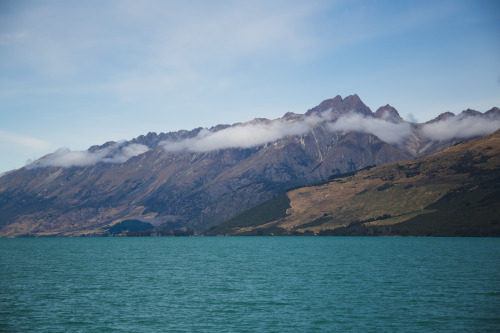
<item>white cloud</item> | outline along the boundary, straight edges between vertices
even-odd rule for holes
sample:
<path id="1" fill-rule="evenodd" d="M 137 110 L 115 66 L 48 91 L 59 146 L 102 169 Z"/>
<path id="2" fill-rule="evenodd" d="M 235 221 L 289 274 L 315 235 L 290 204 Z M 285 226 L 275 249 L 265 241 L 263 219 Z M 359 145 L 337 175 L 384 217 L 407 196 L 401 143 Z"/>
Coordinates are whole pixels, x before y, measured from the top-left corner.
<path id="1" fill-rule="evenodd" d="M 17 134 L 6 131 L 0 130 L 0 141 L 4 141 L 9 145 L 14 145 L 30 149 L 41 150 L 50 148 L 51 145 L 47 142 L 43 140 L 36 138 L 31 137 Z"/>
<path id="2" fill-rule="evenodd" d="M 355 131 L 374 134 L 383 140 L 391 144 L 398 144 L 412 133 L 411 125 L 407 122 L 394 123 L 388 120 L 380 119 L 372 117 L 367 117 L 357 113 L 349 113 L 340 117 L 336 121 L 332 121 L 331 111 L 318 115 L 307 117 L 301 120 L 292 122 L 281 119 L 256 123 L 250 123 L 234 126 L 215 132 L 205 129 L 200 132 L 196 137 L 178 141 L 167 141 L 162 143 L 163 148 L 167 151 L 172 152 L 187 151 L 196 152 L 202 152 L 230 148 L 247 148 L 254 147 L 278 140 L 287 136 L 302 135 L 306 134 L 314 125 L 322 121 L 327 121 L 327 126 L 330 131 Z"/>
<path id="3" fill-rule="evenodd" d="M 384 141 L 391 144 L 396 144 L 401 142 L 405 138 L 411 134 L 411 126 L 408 122 L 395 123 L 382 119 L 367 117 L 357 113 L 348 113 L 348 114 L 341 116 L 336 122 L 328 124 L 331 131 L 354 131 L 366 133 L 370 133 L 375 135 Z"/>
<path id="4" fill-rule="evenodd" d="M 331 112 L 325 112 L 319 115 L 308 117 L 302 120 L 292 122 L 281 119 L 271 121 L 253 122 L 234 126 L 215 132 L 205 129 L 201 131 L 196 137 L 178 141 L 167 141 L 162 143 L 164 150 L 172 152 L 185 151 L 200 152 L 231 148 L 248 148 L 258 146 L 281 139 L 287 136 L 301 135 L 306 133 L 317 123 L 331 118 Z"/>
<path id="5" fill-rule="evenodd" d="M 121 151 L 115 152 L 109 159 L 107 158 L 103 159 L 103 162 L 116 163 L 123 163 L 125 162 L 132 157 L 137 156 L 144 153 L 148 151 L 150 149 L 146 146 L 141 144 L 132 144 L 122 148 Z"/>
<path id="6" fill-rule="evenodd" d="M 464 139 L 479 136 L 484 136 L 492 133 L 496 130 L 500 128 L 500 119 L 493 119 L 486 117 L 476 116 L 470 117 L 466 117 L 454 116 L 441 121 L 427 124 L 422 127 L 422 133 L 429 138 L 436 141 L 457 138 L 462 138 Z"/>
<path id="7" fill-rule="evenodd" d="M 72 151 L 66 148 L 62 148 L 53 153 L 42 158 L 30 165 L 31 168 L 52 166 L 61 167 L 70 167 L 74 166 L 81 167 L 94 165 L 100 162 L 109 163 L 123 163 L 132 157 L 139 155 L 148 151 L 149 149 L 147 146 L 139 144 L 132 144 L 124 147 L 123 144 L 118 143 L 93 152 L 85 151 Z"/>

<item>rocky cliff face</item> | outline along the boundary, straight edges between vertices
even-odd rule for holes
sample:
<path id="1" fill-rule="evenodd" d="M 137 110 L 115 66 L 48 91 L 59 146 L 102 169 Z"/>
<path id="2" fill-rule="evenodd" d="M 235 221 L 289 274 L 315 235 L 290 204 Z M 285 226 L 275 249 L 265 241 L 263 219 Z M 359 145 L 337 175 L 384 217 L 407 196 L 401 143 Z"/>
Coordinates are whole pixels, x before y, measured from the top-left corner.
<path id="1" fill-rule="evenodd" d="M 396 110 L 388 105 L 374 113 L 355 95 L 343 99 L 339 96 L 325 101 L 303 114 L 288 113 L 283 118 L 274 120 L 258 119 L 242 124 L 220 125 L 213 128 L 145 135 L 124 143 L 109 143 L 92 147 L 86 152 L 58 152 L 44 157 L 28 166 L 8 173 L 0 178 L 0 237 L 56 235 L 71 236 L 102 233 L 110 226 L 125 219 L 137 219 L 168 228 L 188 227 L 200 232 L 223 222 L 239 213 L 291 188 L 320 182 L 335 174 L 357 170 L 369 166 L 408 159 L 447 147 L 461 139 L 433 140 L 423 134 L 421 125 L 408 123 L 402 120 Z M 376 135 L 365 128 L 375 120 L 403 132 L 399 141 L 389 143 L 381 139 L 383 133 Z M 358 130 L 349 125 L 350 118 L 346 118 L 346 128 L 341 130 L 331 125 L 355 113 L 366 127 Z"/>

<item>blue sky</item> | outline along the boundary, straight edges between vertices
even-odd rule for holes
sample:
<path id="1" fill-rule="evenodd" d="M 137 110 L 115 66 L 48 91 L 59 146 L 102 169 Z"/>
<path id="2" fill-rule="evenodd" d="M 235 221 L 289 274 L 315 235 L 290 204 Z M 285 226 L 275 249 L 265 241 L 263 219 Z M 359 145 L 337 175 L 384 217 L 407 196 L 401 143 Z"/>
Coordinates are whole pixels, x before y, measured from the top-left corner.
<path id="1" fill-rule="evenodd" d="M 446 111 L 457 113 L 469 108 L 485 112 L 500 102 L 500 2 L 483 0 L 423 1 L 155 1 L 32 1 L 1 0 L 0 6 L 0 172 L 22 167 L 30 159 L 35 159 L 62 147 L 79 150 L 108 141 L 128 140 L 151 131 L 166 132 L 247 121 L 256 117 L 277 118 L 288 112 L 303 113 L 327 98 L 357 94 L 374 111 L 382 105 L 392 104 L 405 119 L 410 114 L 422 123 Z"/>

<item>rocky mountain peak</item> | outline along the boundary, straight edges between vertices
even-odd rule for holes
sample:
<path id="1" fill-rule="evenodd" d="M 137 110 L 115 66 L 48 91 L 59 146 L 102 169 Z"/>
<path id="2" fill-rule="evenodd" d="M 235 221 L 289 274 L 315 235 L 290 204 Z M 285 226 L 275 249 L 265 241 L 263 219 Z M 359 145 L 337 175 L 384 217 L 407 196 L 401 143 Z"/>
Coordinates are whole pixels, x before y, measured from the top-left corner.
<path id="1" fill-rule="evenodd" d="M 294 113 L 292 112 L 288 112 L 284 114 L 283 119 L 288 120 L 286 121 L 291 121 L 300 119 L 304 116 L 303 115 Z"/>
<path id="2" fill-rule="evenodd" d="M 88 148 L 88 152 L 94 152 L 108 147 L 116 144 L 116 142 L 114 141 L 109 141 L 101 145 L 95 145 Z"/>
<path id="3" fill-rule="evenodd" d="M 462 117 L 477 116 L 481 116 L 482 114 L 481 112 L 474 110 L 470 109 L 469 109 L 462 111 L 460 115 Z"/>
<path id="4" fill-rule="evenodd" d="M 319 113 L 330 110 L 336 115 L 341 115 L 350 112 L 355 112 L 360 113 L 366 115 L 373 115 L 373 114 L 369 107 L 364 104 L 361 100 L 358 95 L 354 94 L 355 95 L 350 95 L 343 99 L 339 94 L 335 98 L 325 100 L 315 107 L 310 109 L 306 112 L 306 116 L 309 116 L 315 113 Z"/>
<path id="5" fill-rule="evenodd" d="M 231 125 L 223 124 L 219 124 L 210 128 L 210 131 L 216 132 L 227 128 L 230 127 L 231 127 Z"/>
<path id="6" fill-rule="evenodd" d="M 357 94 L 355 94 L 346 97 L 343 102 L 344 102 L 344 111 L 348 112 L 352 111 L 363 114 L 368 116 L 372 116 L 374 114 L 373 113 L 370 108 L 363 103 Z"/>
<path id="7" fill-rule="evenodd" d="M 500 109 L 497 107 L 493 107 L 493 108 L 486 112 L 485 111 L 485 115 L 489 117 L 496 118 L 500 117 Z"/>
<path id="8" fill-rule="evenodd" d="M 403 121 L 398 112 L 395 108 L 388 104 L 379 108 L 378 108 L 374 115 L 377 119 L 378 118 L 390 121 L 394 123 L 398 123 L 402 121 Z"/>
<path id="9" fill-rule="evenodd" d="M 438 122 L 455 116 L 455 114 L 451 112 L 444 112 L 435 118 L 425 123 L 428 124 Z"/>
<path id="10" fill-rule="evenodd" d="M 308 116 L 312 115 L 314 113 L 319 113 L 332 109 L 337 109 L 342 106 L 343 102 L 342 96 L 338 95 L 336 97 L 322 101 L 320 104 L 313 108 L 308 110 L 305 114 Z"/>

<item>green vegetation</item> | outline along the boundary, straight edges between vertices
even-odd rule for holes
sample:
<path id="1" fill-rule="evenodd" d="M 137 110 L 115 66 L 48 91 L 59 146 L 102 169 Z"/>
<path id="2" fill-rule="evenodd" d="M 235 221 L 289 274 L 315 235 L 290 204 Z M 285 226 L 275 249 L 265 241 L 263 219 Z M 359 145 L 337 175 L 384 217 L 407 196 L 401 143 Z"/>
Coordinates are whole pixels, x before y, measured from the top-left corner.
<path id="1" fill-rule="evenodd" d="M 125 234 L 128 236 L 151 236 L 154 227 L 151 223 L 144 222 L 137 220 L 125 220 L 118 223 L 109 228 L 107 232 L 108 235 L 120 235 Z"/>
<path id="2" fill-rule="evenodd" d="M 500 236 L 500 178 L 493 178 L 476 185 L 470 184 L 453 190 L 436 202 L 425 208 L 433 210 L 431 214 L 419 215 L 404 222 L 394 225 L 395 229 L 394 232 L 403 235 L 428 236 Z"/>
<path id="3" fill-rule="evenodd" d="M 230 233 L 236 228 L 255 227 L 260 226 L 267 223 L 287 216 L 286 212 L 289 207 L 290 209 L 290 200 L 286 194 L 282 194 L 242 213 L 236 216 L 222 224 L 212 228 L 205 234 L 210 235 L 224 235 Z"/>
<path id="4" fill-rule="evenodd" d="M 423 209 L 425 210 L 421 210 L 409 213 L 396 216 L 392 216 L 389 218 L 375 221 L 377 222 L 375 223 L 370 223 L 370 225 L 393 225 L 401 222 L 406 221 L 419 215 L 432 213 L 436 211 L 437 210 L 431 210 Z"/>
<path id="5" fill-rule="evenodd" d="M 329 182 L 336 181 L 339 179 L 351 177 L 357 174 L 362 171 L 369 170 L 375 167 L 375 165 L 369 165 L 365 167 L 358 170 L 353 169 L 353 166 L 355 169 L 355 164 L 351 163 L 353 161 L 349 162 L 349 167 L 351 171 L 343 173 L 337 168 L 332 170 L 332 174 L 325 183 Z"/>
<path id="6" fill-rule="evenodd" d="M 337 173 L 332 175 L 327 179 L 330 181 L 337 180 L 335 179 L 346 178 L 354 175 L 358 172 L 354 171 L 350 171 L 352 172 L 342 173 Z"/>
<path id="7" fill-rule="evenodd" d="M 332 222 L 333 220 L 332 216 L 325 214 L 325 215 L 314 220 L 310 222 L 306 223 L 300 225 L 300 229 L 310 228 L 313 227 L 322 225 L 326 223 Z"/>
<path id="8" fill-rule="evenodd" d="M 395 185 L 391 184 L 392 183 L 386 183 L 384 184 L 376 189 L 378 190 L 376 191 L 382 191 L 387 189 Z"/>

